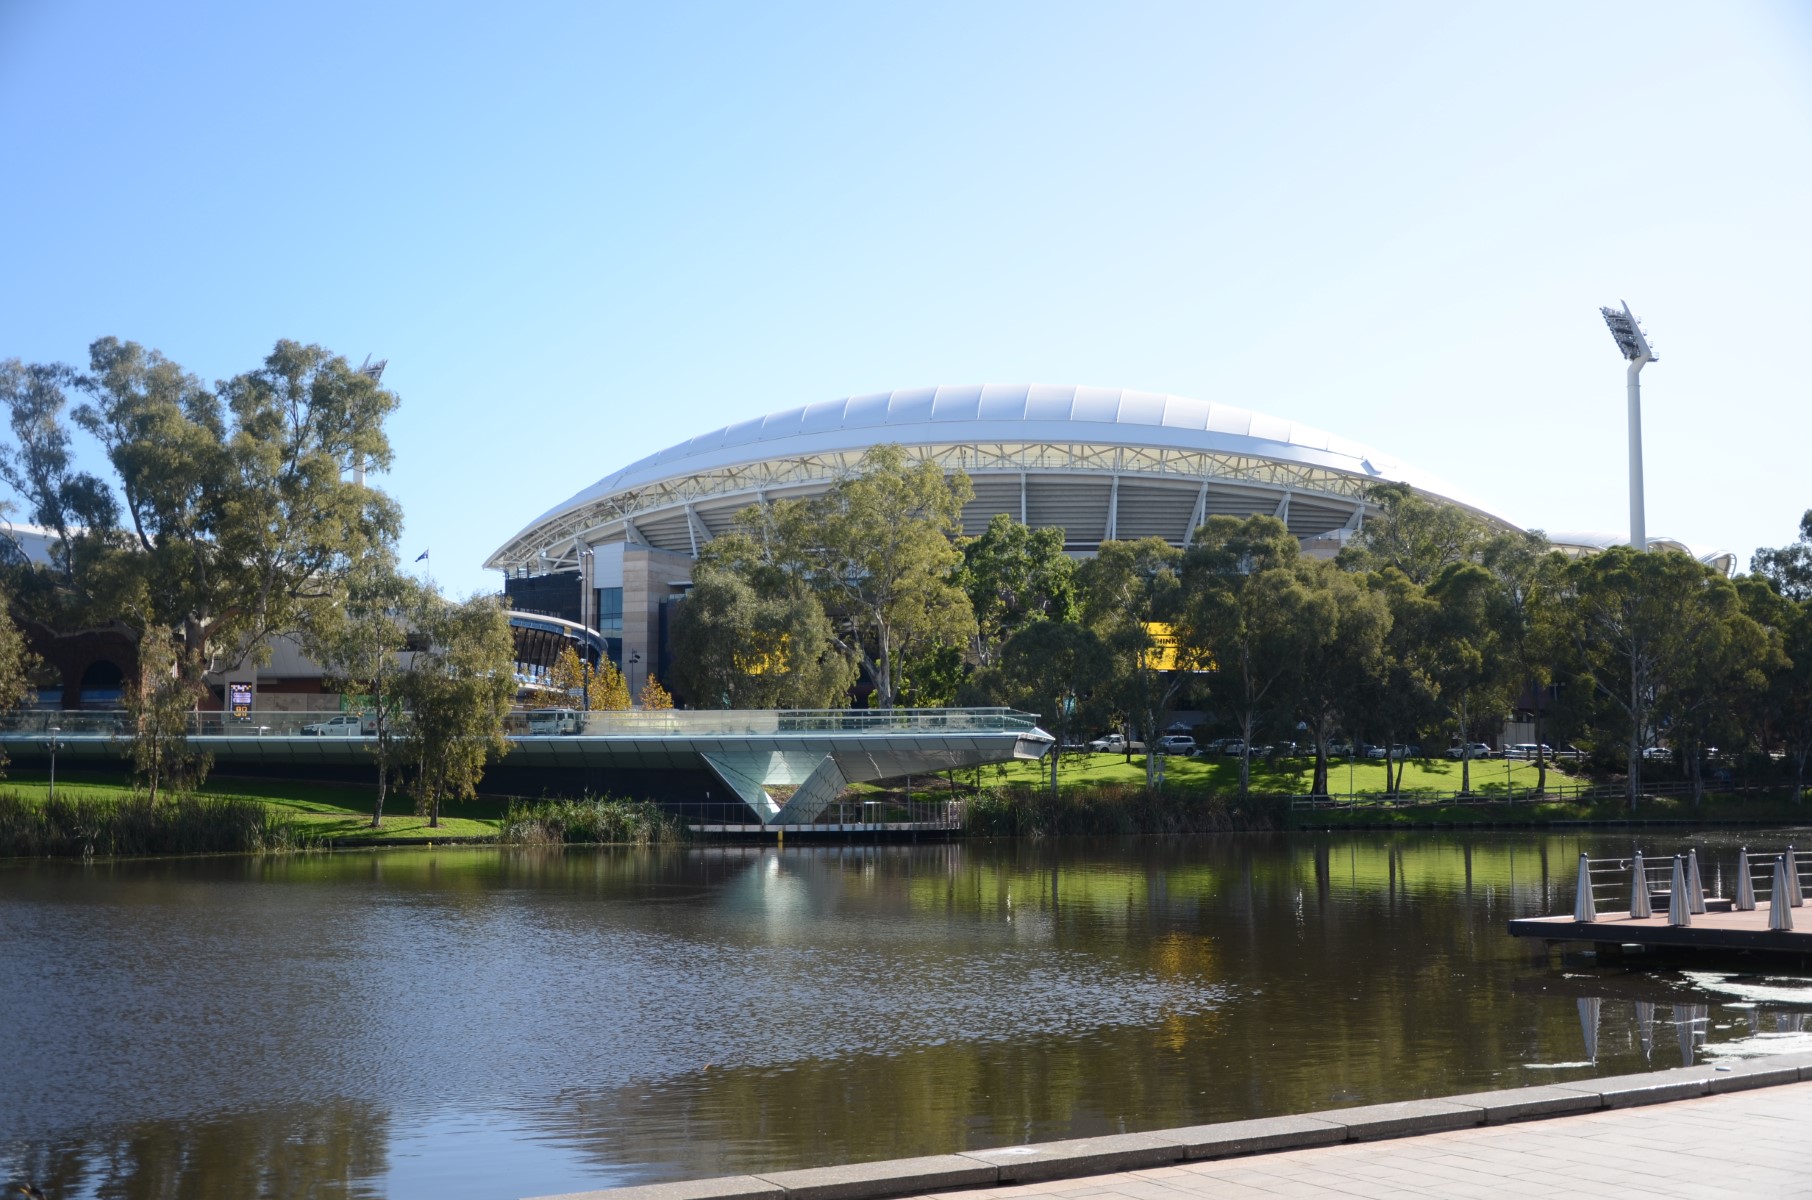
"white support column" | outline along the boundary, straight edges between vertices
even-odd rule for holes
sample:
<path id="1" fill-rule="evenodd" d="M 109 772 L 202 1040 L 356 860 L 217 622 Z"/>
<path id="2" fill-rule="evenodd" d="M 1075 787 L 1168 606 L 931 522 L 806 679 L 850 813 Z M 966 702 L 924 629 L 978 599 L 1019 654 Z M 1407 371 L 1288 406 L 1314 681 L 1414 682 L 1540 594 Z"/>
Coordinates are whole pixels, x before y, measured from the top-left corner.
<path id="1" fill-rule="evenodd" d="M 1184 535 L 1183 544 L 1186 548 L 1192 545 L 1195 531 L 1205 522 L 1206 516 L 1205 510 L 1208 491 L 1208 481 L 1205 476 L 1201 483 L 1192 513 L 1190 524 Z"/>
<path id="2" fill-rule="evenodd" d="M 1112 478 L 1109 507 L 1103 541 L 1110 541 L 1117 540 L 1117 511 L 1120 476 L 1116 473 Z"/>
<path id="3" fill-rule="evenodd" d="M 1023 471 L 1019 475 L 1020 487 L 1020 524 L 1029 526 L 1027 493 L 1028 489 L 1028 480 L 1027 473 Z"/>

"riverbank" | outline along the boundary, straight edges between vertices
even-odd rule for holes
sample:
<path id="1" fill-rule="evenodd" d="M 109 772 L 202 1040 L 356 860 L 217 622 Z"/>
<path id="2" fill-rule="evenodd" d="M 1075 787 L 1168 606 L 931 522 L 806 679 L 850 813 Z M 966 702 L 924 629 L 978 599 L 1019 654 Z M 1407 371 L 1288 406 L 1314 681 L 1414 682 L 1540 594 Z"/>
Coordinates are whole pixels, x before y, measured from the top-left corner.
<path id="1" fill-rule="evenodd" d="M 1804 1183 L 1801 1129 L 1812 1116 L 1812 1054 L 1799 1053 L 1606 1078 L 1319 1111 L 1297 1115 L 962 1152 L 935 1156 L 566 1193 L 533 1200 L 864 1200 L 931 1195 L 993 1200 L 1054 1195 L 1152 1196 L 1157 1189 L 1180 1200 L 1254 1194 L 1497 1194 L 1523 1190 L 1507 1181 L 1546 1181 L 1537 1189 L 1689 1196 L 1736 1183 L 1755 1194 L 1785 1194 Z"/>

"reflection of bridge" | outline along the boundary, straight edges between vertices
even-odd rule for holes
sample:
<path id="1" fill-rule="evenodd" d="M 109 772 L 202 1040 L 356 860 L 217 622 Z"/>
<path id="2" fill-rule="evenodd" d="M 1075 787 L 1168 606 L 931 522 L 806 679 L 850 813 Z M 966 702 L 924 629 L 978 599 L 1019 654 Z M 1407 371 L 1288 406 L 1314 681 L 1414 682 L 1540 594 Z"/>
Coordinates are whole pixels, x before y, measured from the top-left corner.
<path id="1" fill-rule="evenodd" d="M 1036 727 L 1034 715 L 999 708 L 867 710 L 635 710 L 578 714 L 574 731 L 543 735 L 531 714 L 513 714 L 510 749 L 499 766 L 528 783 L 573 780 L 635 794 L 635 781 L 692 777 L 708 787 L 712 779 L 731 789 L 757 822 L 771 827 L 812 823 L 846 785 L 1022 759 L 1035 761 L 1055 744 L 1051 735 Z M 353 722 L 335 723 L 336 714 L 257 712 L 243 722 L 221 713 L 192 713 L 190 743 L 224 767 L 368 766 L 371 739 Z M 53 727 L 60 760 L 117 760 L 125 749 L 126 728 L 117 714 L 19 712 L 0 720 L 0 744 L 14 760 L 43 760 Z"/>

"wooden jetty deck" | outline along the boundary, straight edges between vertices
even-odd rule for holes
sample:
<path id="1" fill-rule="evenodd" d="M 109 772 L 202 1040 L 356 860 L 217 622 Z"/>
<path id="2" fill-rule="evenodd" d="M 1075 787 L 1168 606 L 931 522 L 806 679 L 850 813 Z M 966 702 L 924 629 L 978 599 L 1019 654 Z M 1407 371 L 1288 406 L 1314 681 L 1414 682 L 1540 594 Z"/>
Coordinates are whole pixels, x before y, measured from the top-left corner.
<path id="1" fill-rule="evenodd" d="M 1702 884 L 1698 849 L 1650 861 L 1637 849 L 1628 858 L 1592 859 L 1581 853 L 1573 914 L 1512 919 L 1507 928 L 1511 936 L 1537 938 L 1550 942 L 1587 942 L 1609 949 L 1630 945 L 1661 949 L 1790 954 L 1812 959 L 1812 906 L 1804 899 L 1804 865 L 1792 845 L 1780 853 L 1740 851 L 1732 873 L 1737 882 L 1737 897 L 1707 897 Z M 1629 907 L 1621 911 L 1602 911 L 1599 902 L 1618 892 Z"/>
<path id="2" fill-rule="evenodd" d="M 1618 945 L 1633 944 L 1661 948 L 1792 953 L 1812 956 L 1812 909 L 1797 910 L 1806 929 L 1781 931 L 1769 929 L 1769 912 L 1766 903 L 1751 911 L 1720 909 L 1716 900 L 1707 902 L 1708 912 L 1692 915 L 1690 926 L 1671 926 L 1665 908 L 1651 918 L 1632 918 L 1628 912 L 1601 914 L 1598 920 L 1584 923 L 1569 915 L 1536 917 L 1511 920 L 1507 925 L 1512 936 Z"/>

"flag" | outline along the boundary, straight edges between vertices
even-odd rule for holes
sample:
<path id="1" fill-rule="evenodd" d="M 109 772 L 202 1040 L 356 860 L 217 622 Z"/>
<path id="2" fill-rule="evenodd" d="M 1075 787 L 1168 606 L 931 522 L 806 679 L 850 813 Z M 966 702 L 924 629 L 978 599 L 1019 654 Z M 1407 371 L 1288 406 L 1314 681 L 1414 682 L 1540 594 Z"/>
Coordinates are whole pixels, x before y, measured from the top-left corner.
<path id="1" fill-rule="evenodd" d="M 414 560 L 416 562 L 421 562 L 429 559 L 430 552 L 428 550 L 423 550 L 425 551 Z"/>

